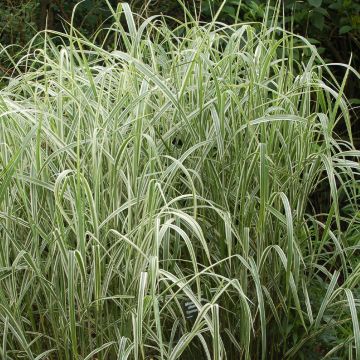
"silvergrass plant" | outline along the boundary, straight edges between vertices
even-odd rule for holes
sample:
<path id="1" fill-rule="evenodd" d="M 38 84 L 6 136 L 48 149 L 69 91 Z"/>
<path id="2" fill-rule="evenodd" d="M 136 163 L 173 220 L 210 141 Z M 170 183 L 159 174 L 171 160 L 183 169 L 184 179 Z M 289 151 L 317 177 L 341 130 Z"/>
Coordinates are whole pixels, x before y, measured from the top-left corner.
<path id="1" fill-rule="evenodd" d="M 198 359 L 243 359 L 360 358 L 359 303 L 359 151 L 352 145 L 349 106 L 343 92 L 347 76 L 353 69 L 347 64 L 343 83 L 337 83 L 331 71 L 308 41 L 277 26 L 277 15 L 261 24 L 240 23 L 230 26 L 215 22 L 202 24 L 187 14 L 189 21 L 169 29 L 163 16 L 139 20 L 125 3 L 113 11 L 114 23 L 105 36 L 106 44 L 100 45 L 71 28 L 69 34 L 45 33 L 43 48 L 29 47 L 16 67 L 27 70 L 10 80 L 0 92 L 0 355 L 1 359 Z M 347 123 L 349 140 L 339 139 L 334 130 L 339 121 Z M 330 196 L 319 213 L 318 190 L 328 187 Z M 312 55 L 298 62 L 293 55 L 296 48 L 305 49 Z M 192 303 L 191 315 L 185 308 Z"/>

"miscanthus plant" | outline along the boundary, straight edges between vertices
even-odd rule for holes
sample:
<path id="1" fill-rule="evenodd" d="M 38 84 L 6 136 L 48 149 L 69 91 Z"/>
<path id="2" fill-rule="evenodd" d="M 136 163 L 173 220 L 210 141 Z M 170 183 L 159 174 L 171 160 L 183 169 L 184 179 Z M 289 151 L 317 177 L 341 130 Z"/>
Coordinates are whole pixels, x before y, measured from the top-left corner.
<path id="1" fill-rule="evenodd" d="M 0 93 L 0 359 L 57 359 L 61 360 L 122 359 L 360 359 L 359 305 L 359 153 L 352 144 L 349 107 L 343 92 L 350 66 L 344 64 L 344 82 L 338 83 L 313 46 L 305 39 L 277 27 L 278 18 L 265 19 L 263 24 L 237 24 L 230 26 L 216 22 L 201 24 L 188 14 L 188 21 L 170 29 L 162 17 L 140 19 L 133 15 L 127 3 L 114 10 L 114 22 L 102 47 L 94 38 L 89 40 L 72 28 L 68 34 L 46 34 L 43 48 L 30 46 L 16 66 L 18 73 Z M 347 138 L 335 135 L 338 123 L 345 123 L 348 130 Z M 296 59 L 294 49 L 305 50 L 309 56 Z"/>

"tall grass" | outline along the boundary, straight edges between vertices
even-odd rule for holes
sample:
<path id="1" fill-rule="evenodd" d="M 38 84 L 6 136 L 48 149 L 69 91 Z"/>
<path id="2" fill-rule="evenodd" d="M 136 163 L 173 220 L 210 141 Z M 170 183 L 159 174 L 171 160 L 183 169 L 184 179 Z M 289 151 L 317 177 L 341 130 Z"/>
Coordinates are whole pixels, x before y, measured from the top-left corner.
<path id="1" fill-rule="evenodd" d="M 275 26 L 278 16 L 258 24 L 243 23 L 229 26 L 215 22 L 202 24 L 187 14 L 189 21 L 172 30 L 161 16 L 139 21 L 126 3 L 114 10 L 114 21 L 103 47 L 72 29 L 69 34 L 45 34 L 43 49 L 30 46 L 17 66 L 19 73 L 0 92 L 0 359 L 77 359 L 299 359 L 303 358 L 360 359 L 359 305 L 359 152 L 352 146 L 349 107 L 342 90 L 351 67 L 347 65 L 343 83 L 338 84 L 314 47 L 305 39 Z M 334 130 L 339 122 L 347 123 L 349 141 L 338 138 Z M 319 205 L 319 191 L 325 188 L 331 194 Z M 310 55 L 299 60 L 294 56 L 296 48 Z"/>

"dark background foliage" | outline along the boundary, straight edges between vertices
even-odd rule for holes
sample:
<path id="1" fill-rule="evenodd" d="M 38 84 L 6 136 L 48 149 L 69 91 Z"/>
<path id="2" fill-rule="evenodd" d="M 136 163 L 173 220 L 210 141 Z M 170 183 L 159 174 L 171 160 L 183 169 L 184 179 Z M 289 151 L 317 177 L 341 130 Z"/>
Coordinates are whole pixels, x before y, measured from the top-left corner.
<path id="1" fill-rule="evenodd" d="M 284 0 L 285 22 L 289 28 L 293 27 L 294 31 L 311 39 L 331 62 L 348 62 L 351 52 L 353 55 L 352 64 L 359 69 L 360 29 L 360 2 L 353 0 Z M 0 0 L 0 41 L 1 45 L 15 44 L 23 46 L 40 30 L 46 27 L 55 30 L 62 30 L 64 20 L 69 22 L 74 6 L 80 1 L 72 0 Z M 231 23 L 238 19 L 242 21 L 260 21 L 264 15 L 267 0 L 226 0 L 219 17 L 220 21 Z M 91 34 L 111 15 L 105 0 L 86 0 L 78 5 L 74 24 L 86 34 Z M 159 0 L 146 2 L 141 0 L 128 0 L 134 10 L 141 13 L 162 13 L 181 18 L 184 11 L 177 0 Z M 206 21 L 222 4 L 224 0 L 196 0 L 188 5 L 193 10 L 194 2 L 198 12 L 201 8 L 201 18 Z M 108 0 L 115 7 L 118 0 Z M 356 94 L 351 88 L 351 96 Z M 242 6 L 238 10 L 240 2 Z"/>
<path id="2" fill-rule="evenodd" d="M 291 21 L 295 31 L 312 39 L 331 60 L 339 62 L 348 62 L 350 53 L 353 52 L 353 64 L 359 65 L 360 33 L 360 2 L 353 0 L 284 0 L 285 20 L 290 29 Z M 47 22 L 48 29 L 62 30 L 62 20 L 69 21 L 74 7 L 80 1 L 74 0 L 0 0 L 0 41 L 3 45 L 12 44 L 25 45 L 37 31 L 45 28 Z M 267 0 L 226 0 L 218 19 L 231 24 L 237 18 L 243 21 L 260 21 L 264 15 Z M 77 6 L 77 14 L 75 18 L 75 25 L 85 33 L 90 34 L 102 24 L 104 20 L 110 16 L 110 12 L 105 0 L 86 0 Z M 181 18 L 184 14 L 178 0 L 159 0 L 146 2 L 142 0 L 128 0 L 134 10 L 141 13 L 162 13 Z M 201 16 L 203 20 L 211 19 L 211 14 L 220 7 L 224 0 L 197 0 L 189 2 L 189 9 L 193 8 L 195 3 L 197 10 L 201 9 Z M 108 0 L 115 7 L 119 0 Z M 238 10 L 241 3 L 240 12 Z"/>
<path id="3" fill-rule="evenodd" d="M 327 62 L 348 63 L 351 57 L 351 65 L 360 72 L 360 2 L 355 0 L 283 0 L 286 27 L 298 33 L 305 36 L 318 47 L 319 51 Z M 13 57 L 20 48 L 27 44 L 38 31 L 47 28 L 58 31 L 63 31 L 66 26 L 66 22 L 70 22 L 74 6 L 80 1 L 72 0 L 0 0 L 0 45 L 0 75 L 12 74 L 13 66 L 5 55 L 4 46 Z M 97 29 L 106 26 L 111 13 L 105 0 L 85 0 L 78 5 L 74 19 L 75 26 L 81 30 L 85 35 L 89 36 Z M 237 21 L 261 21 L 265 12 L 267 0 L 226 0 L 218 19 L 223 22 L 230 23 Z M 146 16 L 153 13 L 162 13 L 177 18 L 184 17 L 184 11 L 178 0 L 127 0 L 134 10 Z M 203 21 L 209 20 L 225 0 L 189 0 L 187 5 L 190 11 L 200 13 Z M 354 75 L 350 75 L 345 92 L 355 108 L 353 119 L 354 125 L 359 122 L 359 111 L 355 109 L 360 105 L 360 84 Z M 111 5 L 116 6 L 119 0 L 108 0 Z M 343 74 L 339 67 L 337 75 L 341 78 Z M 271 4 L 275 4 L 275 0 L 271 0 Z M 358 126 L 354 126 L 355 133 Z"/>

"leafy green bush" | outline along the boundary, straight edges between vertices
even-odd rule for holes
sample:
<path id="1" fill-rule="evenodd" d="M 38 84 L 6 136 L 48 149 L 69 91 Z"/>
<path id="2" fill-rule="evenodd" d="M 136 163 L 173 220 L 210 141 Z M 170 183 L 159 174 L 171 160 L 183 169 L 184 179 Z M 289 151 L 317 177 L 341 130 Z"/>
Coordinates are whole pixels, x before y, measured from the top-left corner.
<path id="1" fill-rule="evenodd" d="M 0 33 L 1 43 L 10 45 L 15 44 L 24 46 L 36 33 L 37 22 L 36 14 L 38 7 L 38 3 L 31 1 L 24 1 L 22 2 L 16 3 L 11 6 L 2 6 L 0 18 Z"/>
<path id="2" fill-rule="evenodd" d="M 62 32 L 68 28 L 66 24 L 71 22 L 71 15 L 76 5 L 76 16 L 73 23 L 86 35 L 90 36 L 100 27 L 107 27 L 106 20 L 112 14 L 107 5 L 101 0 L 87 0 L 79 3 L 77 0 L 57 0 L 53 1 L 47 0 L 21 0 L 15 2 L 9 1 L 1 5 L 0 20 L 0 75 L 7 74 L 12 74 L 15 69 L 14 63 L 9 62 L 5 52 L 9 52 L 14 59 L 19 60 L 16 55 L 20 47 L 24 47 L 40 30 L 49 29 Z M 116 1 L 110 0 L 109 4 L 116 4 Z M 39 42 L 41 37 L 38 37 Z"/>
<path id="3" fill-rule="evenodd" d="M 309 33 L 318 37 L 324 39 L 329 37 L 329 31 L 334 35 L 343 35 L 347 33 L 352 33 L 352 36 L 358 36 L 360 28 L 360 5 L 357 1 L 349 0 L 309 0 L 305 1 L 289 0 L 283 3 L 282 9 L 287 16 L 284 23 L 293 23 L 294 29 L 304 33 Z M 216 9 L 222 6 L 221 19 L 228 22 L 240 18 L 250 21 L 260 21 L 265 15 L 267 5 L 267 1 L 255 0 L 203 0 L 202 5 L 203 15 L 211 17 L 211 13 L 216 12 Z M 278 9 L 278 5 L 279 1 L 273 0 L 269 11 Z"/>
<path id="4" fill-rule="evenodd" d="M 230 26 L 213 22 L 201 25 L 193 19 L 172 29 L 158 16 L 139 23 L 126 4 L 115 9 L 106 47 L 98 46 L 73 29 L 66 35 L 48 36 L 43 47 L 27 49 L 17 67 L 25 70 L 0 91 L 0 336 L 0 356 L 4 359 L 194 359 L 247 359 L 356 358 L 360 356 L 359 304 L 359 221 L 359 153 L 351 142 L 349 105 L 343 93 L 347 76 L 352 70 L 348 65 L 344 80 L 339 84 L 314 47 L 306 39 L 264 23 L 260 28 L 246 22 Z M 330 188 L 330 195 L 322 211 L 312 198 L 324 183 Z M 300 64 L 294 56 L 294 43 L 309 50 L 311 55 Z M 346 123 L 349 141 L 340 140 L 333 129 L 340 123 Z M 275 17 L 270 25 L 279 23 Z"/>

